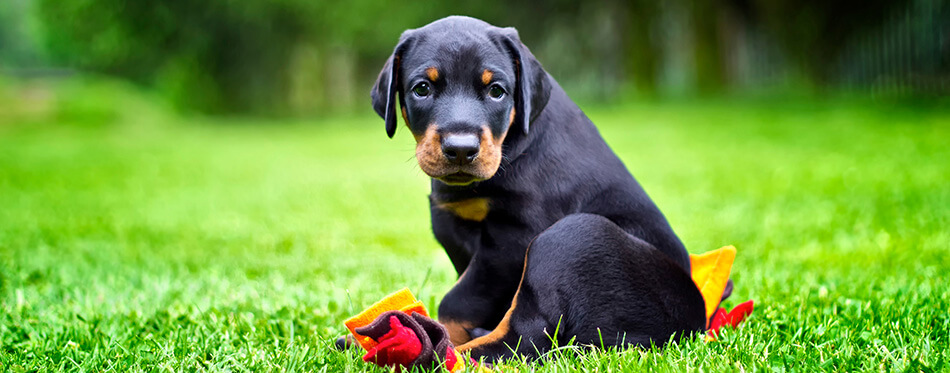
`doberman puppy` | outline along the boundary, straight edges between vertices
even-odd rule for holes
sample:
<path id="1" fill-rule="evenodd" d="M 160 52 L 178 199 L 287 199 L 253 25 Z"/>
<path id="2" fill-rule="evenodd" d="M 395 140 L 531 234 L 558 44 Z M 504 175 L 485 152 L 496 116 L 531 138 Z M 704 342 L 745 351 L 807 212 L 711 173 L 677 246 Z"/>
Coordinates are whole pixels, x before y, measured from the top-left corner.
<path id="1" fill-rule="evenodd" d="M 439 305 L 438 320 L 447 327 L 453 344 L 477 357 L 504 358 L 515 353 L 531 355 L 575 338 L 575 342 L 598 345 L 659 345 L 690 332 L 705 329 L 704 301 L 691 279 L 689 256 L 663 215 L 601 137 L 594 125 L 523 45 L 515 28 L 498 28 L 477 19 L 453 16 L 404 32 L 380 74 L 371 95 L 375 111 L 385 119 L 386 133 L 392 138 L 397 128 L 397 109 L 416 140 L 416 158 L 422 170 L 432 178 L 430 199 L 432 228 L 461 277 Z"/>

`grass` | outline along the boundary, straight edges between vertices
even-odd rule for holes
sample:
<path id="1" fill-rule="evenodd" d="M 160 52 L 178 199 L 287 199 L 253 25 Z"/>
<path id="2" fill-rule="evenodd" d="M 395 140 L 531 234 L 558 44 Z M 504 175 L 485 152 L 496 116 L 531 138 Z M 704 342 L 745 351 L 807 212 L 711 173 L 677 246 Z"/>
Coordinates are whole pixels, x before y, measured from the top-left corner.
<path id="1" fill-rule="evenodd" d="M 401 127 L 395 140 L 387 140 L 379 118 L 367 116 L 284 122 L 170 117 L 133 106 L 114 115 L 60 116 L 0 121 L 0 366 L 9 371 L 384 371 L 361 362 L 357 353 L 334 351 L 331 340 L 343 332 L 342 321 L 388 293 L 408 285 L 432 310 L 455 279 L 449 262 L 431 235 L 426 200 L 428 181 L 413 162 L 411 137 Z M 737 287 L 729 305 L 754 298 L 757 310 L 742 326 L 710 344 L 697 337 L 663 349 L 584 352 L 564 347 L 539 366 L 515 360 L 506 366 L 514 371 L 701 370 L 813 371 L 824 370 L 940 371 L 950 369 L 950 285 L 950 114 L 940 109 L 844 102 L 721 102 L 643 104 L 590 109 L 588 114 L 665 213 L 690 251 L 698 253 L 732 243 L 740 250 L 733 272 Z"/>

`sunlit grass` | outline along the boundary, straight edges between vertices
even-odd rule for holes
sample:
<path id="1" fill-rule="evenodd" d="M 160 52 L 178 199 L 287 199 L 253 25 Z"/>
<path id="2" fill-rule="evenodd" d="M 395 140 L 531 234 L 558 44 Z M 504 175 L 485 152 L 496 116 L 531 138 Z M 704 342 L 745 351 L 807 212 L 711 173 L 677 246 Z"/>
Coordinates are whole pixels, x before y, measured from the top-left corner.
<path id="1" fill-rule="evenodd" d="M 380 119 L 364 116 L 290 122 L 194 119 L 124 113 L 114 117 L 52 117 L 31 124 L 4 123 L 0 130 L 0 365 L 8 370 L 249 370 L 354 371 L 373 370 L 354 354 L 331 349 L 332 339 L 344 331 L 341 321 L 388 293 L 407 285 L 433 310 L 455 279 L 451 265 L 431 235 L 427 199 L 428 181 L 414 163 L 412 139 L 401 126 L 394 141 L 387 139 Z M 662 351 L 554 352 L 543 366 L 511 362 L 508 369 L 552 371 L 663 370 L 941 370 L 950 369 L 950 257 L 950 115 L 936 110 L 849 103 L 657 103 L 595 109 L 588 114 L 663 211 L 692 253 L 732 244 L 740 250 L 733 273 L 737 288 L 729 305 L 754 298 L 757 310 L 742 327 L 713 344 L 691 339 Z"/>

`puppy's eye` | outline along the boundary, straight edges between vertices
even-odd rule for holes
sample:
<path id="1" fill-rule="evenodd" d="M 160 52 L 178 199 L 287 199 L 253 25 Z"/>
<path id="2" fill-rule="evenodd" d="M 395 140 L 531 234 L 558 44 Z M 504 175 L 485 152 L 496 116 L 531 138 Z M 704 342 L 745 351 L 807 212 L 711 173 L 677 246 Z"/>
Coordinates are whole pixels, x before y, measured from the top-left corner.
<path id="1" fill-rule="evenodd" d="M 425 97 L 429 95 L 430 93 L 430 88 L 428 83 L 422 82 L 413 87 L 412 92 L 413 90 L 414 94 L 420 97 Z"/>
<path id="2" fill-rule="evenodd" d="M 493 84 L 489 89 L 488 93 L 490 97 L 497 100 L 497 99 L 501 99 L 505 94 L 506 93 L 504 89 L 499 85 L 497 84 Z"/>

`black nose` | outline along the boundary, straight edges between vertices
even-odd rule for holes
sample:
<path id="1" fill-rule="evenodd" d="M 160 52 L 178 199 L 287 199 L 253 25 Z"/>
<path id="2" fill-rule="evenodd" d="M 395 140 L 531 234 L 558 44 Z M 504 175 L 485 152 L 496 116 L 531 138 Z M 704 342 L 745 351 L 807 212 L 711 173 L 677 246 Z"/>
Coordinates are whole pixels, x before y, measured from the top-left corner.
<path id="1" fill-rule="evenodd" d="M 454 134 L 443 136 L 442 143 L 442 152 L 449 162 L 460 164 L 464 164 L 471 163 L 475 158 L 479 151 L 479 138 L 473 134 Z"/>

